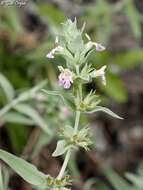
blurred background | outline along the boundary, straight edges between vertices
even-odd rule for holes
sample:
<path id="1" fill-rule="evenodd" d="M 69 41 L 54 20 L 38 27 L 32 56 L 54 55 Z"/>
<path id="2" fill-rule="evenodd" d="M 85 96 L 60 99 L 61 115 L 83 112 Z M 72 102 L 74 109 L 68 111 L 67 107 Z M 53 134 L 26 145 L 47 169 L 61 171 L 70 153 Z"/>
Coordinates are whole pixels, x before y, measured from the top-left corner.
<path id="1" fill-rule="evenodd" d="M 86 22 L 85 30 L 91 37 L 93 41 L 99 42 L 106 46 L 106 51 L 101 53 L 93 53 L 89 60 L 95 68 L 99 68 L 103 65 L 107 64 L 107 86 L 103 87 L 98 79 L 84 88 L 85 92 L 89 92 L 92 88 L 102 95 L 102 103 L 124 118 L 124 120 L 117 120 L 101 113 L 88 116 L 82 116 L 81 122 L 84 124 L 88 123 L 92 132 L 93 146 L 91 150 L 87 152 L 81 150 L 74 152 L 68 166 L 73 179 L 73 190 L 134 190 L 143 190 L 143 167 L 142 163 L 143 159 L 143 64 L 143 0 L 32 0 L 10 1 L 0 0 L 0 109 L 0 147 L 33 163 L 41 170 L 54 176 L 56 176 L 62 164 L 62 157 L 52 158 L 52 153 L 55 148 L 58 137 L 57 132 L 59 128 L 73 121 L 73 113 L 65 107 L 61 99 L 60 95 L 54 96 L 45 96 L 39 89 L 45 88 L 49 90 L 57 90 L 57 65 L 66 63 L 59 56 L 52 60 L 47 60 L 46 55 L 53 46 L 56 34 L 60 29 L 60 23 L 64 22 L 67 18 L 73 19 L 77 17 L 79 28 Z M 32 187 L 26 183 L 6 166 L 1 163 L 3 176 L 5 183 L 6 189 L 17 190 L 32 190 Z M 66 101 L 70 104 L 70 98 Z M 61 90 L 61 95 L 65 92 Z"/>

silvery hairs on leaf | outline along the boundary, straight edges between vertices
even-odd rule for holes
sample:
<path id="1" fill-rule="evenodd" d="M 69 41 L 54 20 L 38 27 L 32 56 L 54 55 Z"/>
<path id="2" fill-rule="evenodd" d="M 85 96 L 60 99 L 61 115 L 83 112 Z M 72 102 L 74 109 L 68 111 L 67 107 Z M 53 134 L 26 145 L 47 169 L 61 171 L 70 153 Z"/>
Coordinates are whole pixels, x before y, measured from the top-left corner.
<path id="1" fill-rule="evenodd" d="M 39 171 L 38 170 L 35 166 L 29 163 L 24 160 L 13 155 L 5 151 L 0 149 L 0 159 L 4 161 L 6 163 L 16 172 L 26 181 L 31 184 L 35 186 L 44 187 L 42 188 L 46 187 L 47 182 L 46 181 L 47 176 L 43 173 Z"/>

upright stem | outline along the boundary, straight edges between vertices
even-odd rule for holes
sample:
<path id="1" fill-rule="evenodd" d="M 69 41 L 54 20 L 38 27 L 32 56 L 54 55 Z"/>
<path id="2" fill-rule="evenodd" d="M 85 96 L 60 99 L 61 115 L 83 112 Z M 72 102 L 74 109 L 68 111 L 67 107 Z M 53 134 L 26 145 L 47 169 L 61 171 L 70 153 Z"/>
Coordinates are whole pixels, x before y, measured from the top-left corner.
<path id="1" fill-rule="evenodd" d="M 62 179 L 63 176 L 67 166 L 69 160 L 71 155 L 71 147 L 67 152 L 65 158 L 61 169 L 57 178 L 58 179 Z"/>
<path id="2" fill-rule="evenodd" d="M 67 152 L 65 158 L 61 169 L 57 178 L 58 179 L 62 179 L 63 176 L 67 166 L 69 160 L 71 155 L 71 150 L 72 152 L 71 147 Z M 80 116 L 80 111 L 76 111 L 76 115 L 74 129 L 74 133 L 76 133 L 78 129 L 79 122 Z"/>
<path id="3" fill-rule="evenodd" d="M 63 176 L 65 171 L 68 164 L 68 162 L 70 158 L 72 150 L 72 148 L 69 148 L 69 149 L 66 154 L 63 164 L 59 173 L 57 177 L 57 179 L 62 179 Z M 80 111 L 78 110 L 76 110 L 75 122 L 74 127 L 74 133 L 76 134 L 78 130 L 79 123 L 80 117 Z M 81 100 L 82 102 L 82 85 L 80 84 L 77 91 L 77 97 L 79 97 L 79 104 Z"/>
<path id="4" fill-rule="evenodd" d="M 76 111 L 76 115 L 74 129 L 74 133 L 76 133 L 78 129 L 79 122 L 80 116 L 80 111 Z"/>

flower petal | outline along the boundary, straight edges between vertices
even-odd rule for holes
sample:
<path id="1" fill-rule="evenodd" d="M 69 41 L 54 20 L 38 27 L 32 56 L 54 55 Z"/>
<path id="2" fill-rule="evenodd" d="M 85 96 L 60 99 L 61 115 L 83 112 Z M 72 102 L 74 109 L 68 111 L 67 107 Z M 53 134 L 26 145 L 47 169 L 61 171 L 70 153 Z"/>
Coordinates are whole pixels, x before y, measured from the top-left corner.
<path id="1" fill-rule="evenodd" d="M 93 42 L 95 43 L 92 44 L 96 47 L 96 51 L 100 52 L 105 50 L 106 49 L 102 44 L 98 43 Z"/>
<path id="2" fill-rule="evenodd" d="M 53 56 L 52 52 L 49 52 L 46 56 L 47 58 L 52 59 L 54 58 L 54 54 Z"/>

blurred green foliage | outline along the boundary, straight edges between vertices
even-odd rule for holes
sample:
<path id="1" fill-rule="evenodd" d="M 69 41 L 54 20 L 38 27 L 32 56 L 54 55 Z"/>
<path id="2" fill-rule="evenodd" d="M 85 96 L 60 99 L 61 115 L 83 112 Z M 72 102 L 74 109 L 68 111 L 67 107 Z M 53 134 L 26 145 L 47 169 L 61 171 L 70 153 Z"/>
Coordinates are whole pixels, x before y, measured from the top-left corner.
<path id="1" fill-rule="evenodd" d="M 137 174 L 127 173 L 126 174 L 126 179 L 125 179 L 118 174 L 114 171 L 110 169 L 105 172 L 108 179 L 111 183 L 115 189 L 116 190 L 124 189 L 125 190 L 142 190 L 143 188 L 143 165 L 141 164 L 140 164 L 137 170 Z M 128 181 L 126 180 L 127 178 L 128 180 Z"/>

